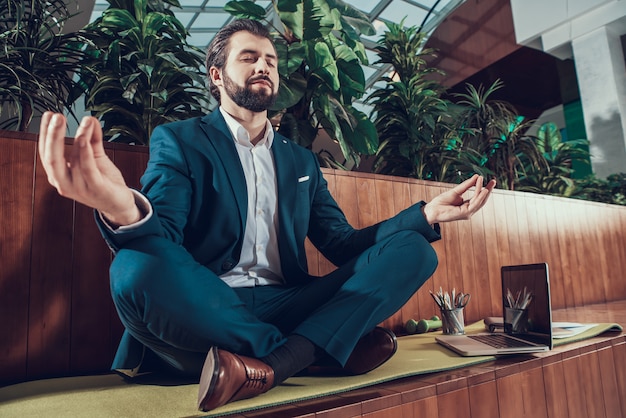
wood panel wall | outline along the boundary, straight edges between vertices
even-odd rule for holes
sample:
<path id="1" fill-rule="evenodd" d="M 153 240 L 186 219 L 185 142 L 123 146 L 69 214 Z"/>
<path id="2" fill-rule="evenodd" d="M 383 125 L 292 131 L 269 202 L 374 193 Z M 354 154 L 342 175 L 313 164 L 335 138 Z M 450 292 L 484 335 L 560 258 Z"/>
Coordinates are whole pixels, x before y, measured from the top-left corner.
<path id="1" fill-rule="evenodd" d="M 108 276 L 111 254 L 96 227 L 91 209 L 59 196 L 49 184 L 36 152 L 35 135 L 0 131 L 0 296 L 0 322 L 2 329 L 0 340 L 0 384 L 45 377 L 84 374 L 105 371 L 109 369 L 123 329 L 110 297 Z M 107 153 L 123 170 L 130 185 L 139 188 L 139 178 L 147 162 L 147 149 L 107 143 Z"/>
<path id="2" fill-rule="evenodd" d="M 37 378 L 103 372 L 108 370 L 122 330 L 109 294 L 108 271 L 111 255 L 95 226 L 92 210 L 58 196 L 48 183 L 36 153 L 36 141 L 34 135 L 0 131 L 0 322 L 2 329 L 0 340 L 0 384 Z M 499 267 L 504 265 L 547 261 L 550 266 L 553 307 L 574 307 L 592 303 L 626 299 L 626 281 L 622 272 L 626 270 L 626 207 L 496 190 L 486 207 L 471 220 L 442 225 L 442 239 L 434 244 L 439 257 L 439 266 L 434 275 L 399 312 L 386 321 L 386 325 L 399 332 L 408 318 L 427 318 L 437 312 L 427 290 L 453 287 L 472 294 L 472 302 L 467 306 L 466 321 L 472 321 L 500 312 Z M 428 200 L 452 186 L 409 179 L 323 169 L 332 193 L 355 226 L 365 226 L 386 218 L 420 200 Z M 108 153 L 123 172 L 130 185 L 136 188 L 147 161 L 147 148 L 107 143 Z M 335 268 L 309 245 L 307 249 L 311 273 L 324 274 Z"/>

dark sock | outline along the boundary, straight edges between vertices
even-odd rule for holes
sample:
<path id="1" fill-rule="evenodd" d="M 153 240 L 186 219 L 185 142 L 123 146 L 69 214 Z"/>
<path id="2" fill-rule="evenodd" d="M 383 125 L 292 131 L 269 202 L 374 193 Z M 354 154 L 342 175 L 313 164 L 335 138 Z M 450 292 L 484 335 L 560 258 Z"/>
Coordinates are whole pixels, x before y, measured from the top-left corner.
<path id="1" fill-rule="evenodd" d="M 310 365 L 316 361 L 325 352 L 303 336 L 293 334 L 287 337 L 287 342 L 275 350 L 267 356 L 260 359 L 274 369 L 274 386 L 276 386 Z"/>

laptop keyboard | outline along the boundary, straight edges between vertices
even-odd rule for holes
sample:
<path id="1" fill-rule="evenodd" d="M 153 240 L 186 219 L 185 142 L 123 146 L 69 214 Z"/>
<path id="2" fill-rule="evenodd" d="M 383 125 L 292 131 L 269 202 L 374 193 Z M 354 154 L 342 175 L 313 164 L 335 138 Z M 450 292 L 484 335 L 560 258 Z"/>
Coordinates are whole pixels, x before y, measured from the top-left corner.
<path id="1" fill-rule="evenodd" d="M 503 334 L 491 334 L 487 335 L 468 335 L 468 337 L 486 344 L 495 348 L 504 348 L 527 347 L 531 347 L 535 345 L 533 344 L 524 342 L 516 339 L 510 338 Z"/>

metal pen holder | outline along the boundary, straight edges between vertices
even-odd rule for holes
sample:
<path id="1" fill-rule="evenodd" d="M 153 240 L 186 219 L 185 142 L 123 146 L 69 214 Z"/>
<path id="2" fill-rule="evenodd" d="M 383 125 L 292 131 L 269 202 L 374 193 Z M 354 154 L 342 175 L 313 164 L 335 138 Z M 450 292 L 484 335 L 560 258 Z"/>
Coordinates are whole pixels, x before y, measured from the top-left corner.
<path id="1" fill-rule="evenodd" d="M 470 295 L 462 292 L 457 293 L 454 288 L 451 295 L 440 287 L 439 291 L 436 293 L 430 292 L 431 296 L 439 307 L 441 312 L 442 330 L 443 334 L 450 335 L 461 335 L 465 334 L 464 323 L 464 315 L 463 311 L 470 299 Z"/>
<path id="2" fill-rule="evenodd" d="M 450 309 L 441 309 L 442 331 L 443 335 L 461 335 L 465 334 L 464 325 L 464 308 L 460 308 Z"/>

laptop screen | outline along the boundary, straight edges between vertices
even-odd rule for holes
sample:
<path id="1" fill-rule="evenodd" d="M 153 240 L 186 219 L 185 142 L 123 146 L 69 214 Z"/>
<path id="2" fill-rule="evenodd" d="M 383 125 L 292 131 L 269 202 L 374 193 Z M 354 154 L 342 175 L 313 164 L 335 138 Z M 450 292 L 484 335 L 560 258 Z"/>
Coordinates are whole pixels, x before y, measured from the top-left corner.
<path id="1" fill-rule="evenodd" d="M 524 265 L 508 266 L 502 266 L 502 291 L 504 324 L 505 332 L 525 338 L 537 343 L 552 346 L 552 326 L 550 294 L 548 272 L 548 267 L 546 263 Z"/>

